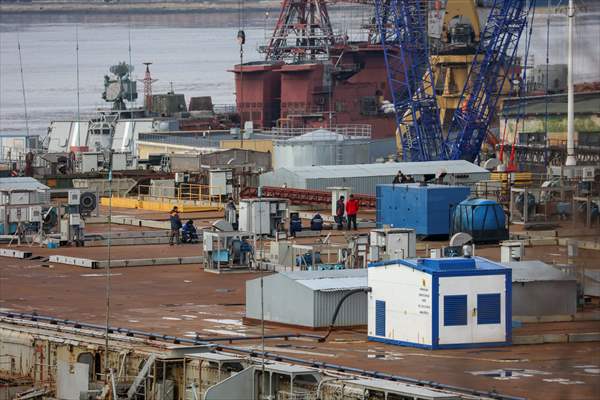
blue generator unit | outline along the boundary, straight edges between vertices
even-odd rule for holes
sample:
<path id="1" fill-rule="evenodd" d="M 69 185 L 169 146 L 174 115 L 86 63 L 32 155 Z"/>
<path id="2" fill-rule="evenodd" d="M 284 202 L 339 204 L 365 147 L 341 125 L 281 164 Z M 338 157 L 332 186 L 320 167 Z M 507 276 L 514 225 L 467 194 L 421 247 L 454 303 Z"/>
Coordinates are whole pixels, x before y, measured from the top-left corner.
<path id="1" fill-rule="evenodd" d="M 496 243 L 500 241 L 508 239 L 508 230 L 506 224 L 506 217 L 503 209 L 501 205 L 495 201 L 486 199 L 471 198 L 463 201 L 456 206 L 453 212 L 453 216 L 451 226 L 451 235 L 460 232 L 467 233 L 472 236 L 475 243 Z"/>
<path id="2" fill-rule="evenodd" d="M 417 184 L 389 184 L 377 185 L 377 207 L 376 220 L 378 229 L 387 226 L 394 228 L 410 228 L 415 229 L 416 234 L 420 236 L 447 236 L 450 232 L 451 211 L 461 202 L 469 197 L 471 188 L 463 186 L 453 186 L 432 184 L 426 185 Z"/>

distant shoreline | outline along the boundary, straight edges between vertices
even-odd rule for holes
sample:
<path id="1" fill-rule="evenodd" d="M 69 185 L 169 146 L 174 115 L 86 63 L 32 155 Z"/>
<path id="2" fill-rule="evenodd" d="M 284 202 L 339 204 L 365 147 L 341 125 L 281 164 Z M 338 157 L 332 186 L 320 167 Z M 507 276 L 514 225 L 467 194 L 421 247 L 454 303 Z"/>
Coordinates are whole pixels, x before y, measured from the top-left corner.
<path id="1" fill-rule="evenodd" d="M 87 2 L 75 3 L 4 3 L 0 4 L 0 13 L 5 14 L 80 14 L 88 13 L 101 14 L 152 14 L 169 13 L 167 14 L 198 12 L 214 13 L 233 12 L 238 12 L 238 6 L 237 2 L 224 2 L 218 1 L 197 3 L 170 2 L 166 1 L 157 3 L 130 3 L 126 4 L 118 3 L 91 3 Z M 280 5 L 280 1 L 272 0 L 245 0 L 245 12 L 254 12 L 278 9 Z"/>

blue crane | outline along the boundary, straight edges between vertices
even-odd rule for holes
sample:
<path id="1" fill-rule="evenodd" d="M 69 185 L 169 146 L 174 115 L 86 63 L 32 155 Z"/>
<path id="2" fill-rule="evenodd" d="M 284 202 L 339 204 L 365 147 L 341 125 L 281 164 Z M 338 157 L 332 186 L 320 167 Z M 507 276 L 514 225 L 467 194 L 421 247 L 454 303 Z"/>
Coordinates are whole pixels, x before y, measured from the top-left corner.
<path id="1" fill-rule="evenodd" d="M 447 136 L 446 145 L 449 158 L 454 160 L 463 159 L 473 162 L 478 157 L 482 144 L 486 137 L 489 125 L 495 114 L 496 107 L 503 87 L 514 66 L 519 42 L 523 31 L 527 23 L 527 18 L 536 1 L 518 0 L 494 0 L 486 25 L 480 39 L 477 55 L 473 60 L 465 86 L 460 97 L 459 106 L 455 111 Z"/>
<path id="2" fill-rule="evenodd" d="M 389 84 L 395 111 L 398 133 L 401 142 L 403 159 L 407 161 L 426 161 L 442 159 L 446 157 L 438 106 L 433 85 L 434 81 L 429 59 L 427 30 L 425 24 L 427 12 L 427 2 L 420 0 L 375 0 L 376 20 L 383 48 Z"/>
<path id="3" fill-rule="evenodd" d="M 446 139 L 443 138 L 438 106 L 434 88 L 434 79 L 430 64 L 427 31 L 424 23 L 427 7 L 427 0 L 375 0 L 376 20 L 384 52 L 389 84 L 395 110 L 398 129 L 397 134 L 401 141 L 404 161 L 422 161 L 452 159 L 463 159 L 473 162 L 477 158 L 495 111 L 503 87 L 514 65 L 519 41 L 535 0 L 494 0 L 464 87 L 460 99 L 460 107 L 456 109 Z"/>

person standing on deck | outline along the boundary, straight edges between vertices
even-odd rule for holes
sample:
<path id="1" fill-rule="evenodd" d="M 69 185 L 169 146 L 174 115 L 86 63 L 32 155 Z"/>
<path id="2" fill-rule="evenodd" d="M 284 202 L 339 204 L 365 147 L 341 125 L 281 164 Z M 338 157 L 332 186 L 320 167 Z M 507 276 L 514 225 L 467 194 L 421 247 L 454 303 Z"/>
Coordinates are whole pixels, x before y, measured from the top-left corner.
<path id="1" fill-rule="evenodd" d="M 346 210 L 348 221 L 347 229 L 350 230 L 353 223 L 354 227 L 354 230 L 357 230 L 357 215 L 359 207 L 359 204 L 352 194 L 351 194 L 347 203 L 346 204 Z"/>
<path id="2" fill-rule="evenodd" d="M 337 229 L 342 231 L 343 227 L 344 218 L 345 210 L 345 198 L 344 196 L 340 196 L 340 197 L 336 203 L 336 210 L 335 221 L 337 224 Z"/>
<path id="3" fill-rule="evenodd" d="M 224 211 L 224 219 L 231 224 L 235 231 L 236 229 L 237 231 L 237 210 L 234 201 L 232 197 L 229 197 L 226 205 Z"/>
<path id="4" fill-rule="evenodd" d="M 169 245 L 173 245 L 175 241 L 178 246 L 180 243 L 180 236 L 179 232 L 182 225 L 179 215 L 178 208 L 174 206 L 170 213 L 170 217 L 169 217 L 171 229 L 169 239 Z"/>

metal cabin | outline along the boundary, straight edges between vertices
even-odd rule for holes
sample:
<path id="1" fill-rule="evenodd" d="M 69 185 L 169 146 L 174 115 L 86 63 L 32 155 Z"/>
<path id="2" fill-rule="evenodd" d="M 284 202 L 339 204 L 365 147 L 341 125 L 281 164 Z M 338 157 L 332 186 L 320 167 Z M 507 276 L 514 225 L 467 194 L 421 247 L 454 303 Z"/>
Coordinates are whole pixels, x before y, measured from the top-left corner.
<path id="1" fill-rule="evenodd" d="M 368 283 L 372 290 L 368 298 L 368 334 L 369 340 L 392 344 L 431 349 L 464 348 L 506 345 L 511 343 L 512 306 L 511 269 L 483 258 L 468 258 L 418 259 L 388 261 L 371 264 L 368 269 Z"/>
<path id="2" fill-rule="evenodd" d="M 367 271 L 363 269 L 312 271 L 284 272 L 264 277 L 264 317 L 266 321 L 280 324 L 307 327 L 315 329 L 329 327 L 336 307 L 343 296 L 353 289 L 367 289 Z M 366 293 L 356 293 L 346 299 L 340 309 L 335 326 L 340 327 L 365 326 L 367 322 L 367 298 Z M 246 282 L 246 319 L 255 321 L 261 319 L 260 286 L 260 279 L 254 279 Z"/>
<path id="3" fill-rule="evenodd" d="M 50 203 L 50 196 L 49 187 L 30 177 L 11 177 L 7 178 L 0 178 L 0 235 L 7 235 L 15 233 L 19 224 L 39 223 L 43 222 L 42 208 L 47 207 Z"/>

